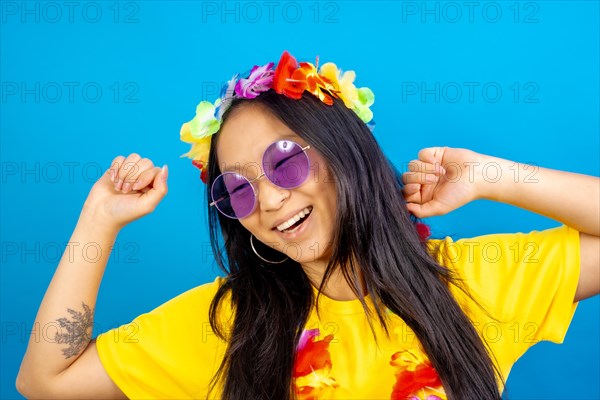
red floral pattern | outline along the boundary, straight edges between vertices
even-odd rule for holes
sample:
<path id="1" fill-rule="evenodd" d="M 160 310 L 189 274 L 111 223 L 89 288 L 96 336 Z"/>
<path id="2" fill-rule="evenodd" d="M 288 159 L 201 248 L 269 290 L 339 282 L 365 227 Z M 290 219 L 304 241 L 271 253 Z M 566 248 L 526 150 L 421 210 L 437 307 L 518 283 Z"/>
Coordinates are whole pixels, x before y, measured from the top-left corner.
<path id="1" fill-rule="evenodd" d="M 407 399 L 414 400 L 445 400 L 446 397 L 442 387 L 442 383 L 435 369 L 425 355 L 419 348 L 412 351 L 406 350 L 393 353 L 390 364 L 396 368 L 396 383 L 393 388 L 391 396 L 391 400 L 403 400 Z"/>
<path id="2" fill-rule="evenodd" d="M 322 340 L 315 340 L 320 334 L 318 329 L 304 330 L 297 347 L 296 358 L 293 371 L 294 387 L 298 400 L 316 400 L 325 395 L 338 386 L 334 378 L 330 377 L 330 373 L 332 364 L 328 347 L 333 338 L 332 334 L 328 335 Z"/>
<path id="3" fill-rule="evenodd" d="M 334 337 L 332 333 L 317 341 L 320 334 L 319 329 L 308 329 L 303 331 L 296 350 L 296 357 L 293 370 L 293 388 L 299 400 L 315 400 L 332 398 L 336 389 L 340 386 L 331 375 L 332 364 L 329 346 Z M 390 365 L 395 368 L 396 382 L 393 386 L 390 400 L 447 400 L 440 378 L 420 345 L 419 347 L 396 352 L 391 357 Z"/>

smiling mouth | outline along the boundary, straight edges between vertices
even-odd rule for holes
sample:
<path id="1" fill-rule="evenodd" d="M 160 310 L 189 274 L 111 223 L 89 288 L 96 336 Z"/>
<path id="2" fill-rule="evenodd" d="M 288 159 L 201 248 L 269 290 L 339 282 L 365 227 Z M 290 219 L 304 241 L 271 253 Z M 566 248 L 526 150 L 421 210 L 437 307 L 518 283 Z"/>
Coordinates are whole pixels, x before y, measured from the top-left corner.
<path id="1" fill-rule="evenodd" d="M 283 230 L 280 230 L 280 229 L 276 227 L 273 229 L 281 233 L 289 233 L 293 232 L 311 215 L 313 210 L 313 206 L 309 206 L 307 207 L 309 211 L 309 212 L 302 217 L 292 225 L 287 228 Z"/>

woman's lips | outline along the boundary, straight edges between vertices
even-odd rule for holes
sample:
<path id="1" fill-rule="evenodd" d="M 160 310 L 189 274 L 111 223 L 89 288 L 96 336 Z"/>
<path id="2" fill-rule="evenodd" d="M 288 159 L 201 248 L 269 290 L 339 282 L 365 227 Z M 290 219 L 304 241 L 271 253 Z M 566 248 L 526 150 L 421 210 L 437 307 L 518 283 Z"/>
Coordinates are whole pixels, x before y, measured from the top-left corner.
<path id="1" fill-rule="evenodd" d="M 276 231 L 282 238 L 286 240 L 290 240 L 294 239 L 303 233 L 311 222 L 313 218 L 314 210 L 315 212 L 314 207 L 311 212 L 297 228 L 292 232 L 282 232 L 277 229 L 276 230 Z"/>

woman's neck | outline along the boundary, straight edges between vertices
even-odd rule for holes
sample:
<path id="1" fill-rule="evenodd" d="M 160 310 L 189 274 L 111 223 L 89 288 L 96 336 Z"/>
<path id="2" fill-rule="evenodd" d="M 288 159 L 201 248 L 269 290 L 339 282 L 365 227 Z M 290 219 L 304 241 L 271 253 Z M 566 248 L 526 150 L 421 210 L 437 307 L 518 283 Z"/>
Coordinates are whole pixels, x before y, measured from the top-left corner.
<path id="1" fill-rule="evenodd" d="M 357 299 L 357 297 L 343 275 L 340 268 L 336 267 L 329 277 L 325 285 L 322 290 L 322 293 L 333 300 L 342 301 L 348 301 Z M 323 279 L 326 267 L 326 263 L 317 261 L 309 264 L 302 264 L 302 267 L 313 286 L 317 289 L 319 288 Z M 363 296 L 366 293 L 364 280 L 359 272 L 361 279 Z"/>

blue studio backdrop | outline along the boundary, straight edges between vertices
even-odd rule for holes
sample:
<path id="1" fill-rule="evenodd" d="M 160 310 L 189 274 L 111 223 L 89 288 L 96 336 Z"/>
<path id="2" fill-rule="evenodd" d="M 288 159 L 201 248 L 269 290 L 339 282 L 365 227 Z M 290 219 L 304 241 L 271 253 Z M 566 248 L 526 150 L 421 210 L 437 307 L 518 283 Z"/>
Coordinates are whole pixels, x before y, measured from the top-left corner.
<path id="1" fill-rule="evenodd" d="M 597 1 L 480 1 L 471 2 L 313 1 L 237 2 L 205 1 L 112 1 L 48 2 L 1 1 L 1 245 L 1 399 L 21 398 L 14 384 L 38 308 L 93 183 L 106 170 L 115 156 L 136 152 L 170 168 L 169 193 L 154 213 L 127 226 L 119 235 L 100 289 L 93 336 L 127 322 L 194 286 L 213 280 L 218 272 L 209 248 L 203 185 L 189 159 L 178 157 L 190 148 L 179 140 L 180 125 L 192 118 L 199 100 L 216 98 L 219 86 L 234 74 L 277 59 L 286 48 L 299 60 L 334 62 L 343 70 L 356 70 L 358 87 L 369 86 L 375 94 L 375 135 L 390 159 L 402 170 L 423 146 L 463 147 L 520 162 L 599 176 L 599 5 Z M 512 399 L 600 399 L 599 297 L 580 303 L 563 345 L 545 342 L 535 345 L 515 365 L 507 382 Z M 443 217 L 427 219 L 435 236 L 469 237 L 496 232 L 522 232 L 553 227 L 560 223 L 511 206 L 481 199 Z"/>

